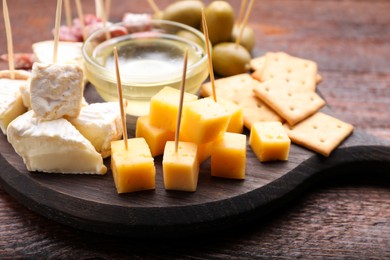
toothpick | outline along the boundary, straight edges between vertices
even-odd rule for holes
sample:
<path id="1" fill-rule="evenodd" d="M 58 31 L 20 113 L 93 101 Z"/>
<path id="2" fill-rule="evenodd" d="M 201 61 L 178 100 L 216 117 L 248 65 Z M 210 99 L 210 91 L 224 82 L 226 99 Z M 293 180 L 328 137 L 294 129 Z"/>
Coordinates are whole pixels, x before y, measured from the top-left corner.
<path id="1" fill-rule="evenodd" d="M 7 42 L 8 54 L 8 58 L 10 74 L 11 79 L 15 79 L 15 74 L 14 59 L 13 44 L 11 27 L 9 15 L 8 8 L 6 0 L 3 0 L 3 10 L 4 18 L 6 33 Z"/>
<path id="2" fill-rule="evenodd" d="M 57 63 L 58 42 L 59 40 L 59 32 L 61 19 L 62 1 L 63 0 L 57 0 L 57 4 L 56 15 L 55 24 L 54 39 L 53 58 L 53 63 Z"/>
<path id="3" fill-rule="evenodd" d="M 105 13 L 106 21 L 109 21 L 110 15 L 111 0 L 106 0 L 105 3 Z"/>
<path id="4" fill-rule="evenodd" d="M 126 150 L 128 150 L 128 138 L 127 133 L 126 118 L 126 114 L 125 114 L 123 101 L 122 88 L 120 75 L 119 68 L 118 56 L 117 49 L 118 48 L 114 47 L 114 54 L 116 73 L 117 83 L 118 95 L 120 108 L 122 125 L 123 131 L 123 135 L 125 147 Z"/>
<path id="5" fill-rule="evenodd" d="M 103 14 L 102 15 L 103 5 L 103 0 L 95 0 L 95 11 L 96 17 L 101 18 L 102 18 Z"/>
<path id="6" fill-rule="evenodd" d="M 236 25 L 240 25 L 241 24 L 244 13 L 245 8 L 246 6 L 247 0 L 242 0 L 241 2 L 239 14 L 238 18 L 236 23 L 238 24 Z"/>
<path id="7" fill-rule="evenodd" d="M 85 23 L 83 11 L 82 6 L 80 0 L 75 0 L 76 4 L 77 14 L 78 12 L 78 18 L 79 18 L 82 30 L 83 42 L 86 38 L 86 34 Z"/>
<path id="8" fill-rule="evenodd" d="M 182 79 L 180 91 L 180 98 L 178 112 L 176 128 L 175 135 L 175 154 L 177 154 L 178 150 L 179 139 L 180 129 L 181 119 L 182 111 L 184 96 L 185 89 L 186 73 L 187 69 L 188 53 L 188 49 L 186 49 L 185 52 L 184 57 L 183 70 L 182 75 Z"/>
<path id="9" fill-rule="evenodd" d="M 103 9 L 102 12 L 102 19 L 103 27 L 105 31 L 106 40 L 110 39 L 111 37 L 110 32 L 108 27 L 107 29 L 107 17 L 106 10 Z"/>
<path id="10" fill-rule="evenodd" d="M 71 9 L 69 0 L 64 0 L 65 15 L 66 19 L 66 23 L 68 27 L 71 27 L 72 25 L 72 20 Z"/>
<path id="11" fill-rule="evenodd" d="M 154 0 L 148 0 L 148 2 L 154 13 L 154 14 L 158 14 L 162 12 L 161 11 L 156 4 Z"/>
<path id="12" fill-rule="evenodd" d="M 254 0 L 251 0 L 247 9 L 246 12 L 243 22 L 241 24 L 240 31 L 235 43 L 236 45 L 236 46 L 240 44 L 241 38 L 244 30 L 248 21 L 248 19 L 253 7 Z"/>
<path id="13" fill-rule="evenodd" d="M 202 9 L 202 27 L 205 38 L 207 55 L 208 55 L 208 62 L 209 68 L 210 80 L 212 87 L 213 98 L 216 103 L 217 101 L 217 96 L 216 96 L 214 72 L 213 70 L 212 59 L 210 48 L 209 36 L 208 31 L 207 22 L 205 16 L 204 9 Z"/>

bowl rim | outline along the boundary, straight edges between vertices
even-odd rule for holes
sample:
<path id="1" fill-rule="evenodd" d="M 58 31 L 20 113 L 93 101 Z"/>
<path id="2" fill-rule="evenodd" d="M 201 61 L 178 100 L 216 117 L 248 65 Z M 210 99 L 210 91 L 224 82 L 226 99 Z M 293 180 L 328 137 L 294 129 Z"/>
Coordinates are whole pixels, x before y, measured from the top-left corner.
<path id="1" fill-rule="evenodd" d="M 182 23 L 166 20 L 151 19 L 152 26 L 153 24 L 161 25 L 170 25 L 176 27 L 180 29 L 184 29 L 193 33 L 202 40 L 203 46 L 199 46 L 203 49 L 204 56 L 200 59 L 187 67 L 187 77 L 192 74 L 193 71 L 200 67 L 201 64 L 205 63 L 208 59 L 208 55 L 206 49 L 206 42 L 204 34 L 199 30 L 188 25 Z M 92 33 L 84 42 L 82 46 L 81 51 L 84 61 L 95 68 L 96 68 L 97 72 L 102 72 L 101 77 L 105 77 L 102 75 L 109 75 L 109 78 L 113 77 L 115 80 L 115 72 L 99 64 L 90 56 L 86 50 L 88 45 L 95 36 L 102 33 L 109 28 L 114 28 L 128 23 L 125 22 L 118 22 L 102 28 Z M 132 78 L 133 82 L 137 83 L 137 79 L 143 79 L 146 77 L 150 77 L 144 75 L 141 77 L 138 75 L 130 73 L 126 73 L 121 71 L 121 78 L 126 79 Z M 170 81 L 177 81 L 177 79 L 181 79 L 181 73 L 172 72 L 172 77 Z M 145 85 L 145 82 L 138 82 Z M 107 77 L 106 80 L 110 80 Z M 154 81 L 149 83 L 155 83 Z"/>

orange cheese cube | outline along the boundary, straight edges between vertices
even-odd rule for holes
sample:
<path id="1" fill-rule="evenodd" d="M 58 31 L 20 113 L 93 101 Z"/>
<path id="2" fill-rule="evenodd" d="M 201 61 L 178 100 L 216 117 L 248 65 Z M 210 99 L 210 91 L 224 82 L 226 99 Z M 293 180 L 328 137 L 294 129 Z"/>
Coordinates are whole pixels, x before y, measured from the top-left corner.
<path id="1" fill-rule="evenodd" d="M 197 155 L 199 164 L 201 164 L 211 156 L 211 149 L 213 142 L 213 141 L 206 143 L 197 145 Z M 191 138 L 185 137 L 181 132 L 178 140 L 186 142 L 191 142 L 190 139 Z"/>
<path id="2" fill-rule="evenodd" d="M 150 105 L 150 116 L 149 120 L 151 125 L 173 132 L 175 132 L 180 98 L 180 90 L 175 89 L 170 87 L 165 87 L 151 98 Z M 185 93 L 184 96 L 183 105 L 191 101 L 197 100 L 197 96 L 189 93 Z"/>
<path id="3" fill-rule="evenodd" d="M 220 177 L 236 179 L 245 179 L 246 163 L 246 136 L 242 134 L 234 133 L 225 133 L 213 143 L 211 154 L 211 175 L 216 177 Z"/>
<path id="4" fill-rule="evenodd" d="M 285 130 L 280 122 L 257 122 L 252 125 L 249 142 L 251 147 L 253 151 L 261 162 L 277 160 L 288 160 L 289 153 L 290 147 L 291 142 Z"/>
<path id="5" fill-rule="evenodd" d="M 155 189 L 155 176 L 156 172 L 154 164 L 154 160 L 151 154 L 148 146 L 146 142 L 143 138 L 133 138 L 128 140 L 128 150 L 125 149 L 124 140 L 113 141 L 111 144 L 111 168 L 115 184 L 118 194 L 123 193 L 145 190 Z"/>
<path id="6" fill-rule="evenodd" d="M 146 141 L 149 146 L 151 153 L 153 157 L 163 154 L 165 145 L 167 141 L 173 141 L 175 137 L 175 133 L 158 127 L 152 126 L 149 121 L 149 116 L 142 116 L 137 119 L 136 128 L 136 137 L 143 137 Z"/>
<path id="7" fill-rule="evenodd" d="M 175 154 L 175 142 L 169 140 L 166 144 L 163 157 L 163 173 L 164 183 L 165 189 L 170 190 L 187 191 L 192 192 L 196 191 L 197 187 L 198 178 L 199 170 L 199 164 L 197 158 L 197 145 L 193 143 L 185 142 L 179 142 L 178 152 Z"/>
<path id="8" fill-rule="evenodd" d="M 199 144 L 201 144 L 213 141 L 222 133 L 226 131 L 227 126 L 229 122 L 230 114 L 219 104 L 208 98 L 199 99 L 199 100 L 188 103 L 183 109 L 183 116 L 181 126 L 181 132 L 193 142 Z"/>
<path id="9" fill-rule="evenodd" d="M 218 97 L 217 102 L 217 103 L 223 106 L 226 111 L 230 114 L 230 117 L 226 132 L 237 133 L 242 133 L 243 129 L 244 122 L 243 121 L 243 108 L 230 101 L 225 99 L 219 98 Z"/>

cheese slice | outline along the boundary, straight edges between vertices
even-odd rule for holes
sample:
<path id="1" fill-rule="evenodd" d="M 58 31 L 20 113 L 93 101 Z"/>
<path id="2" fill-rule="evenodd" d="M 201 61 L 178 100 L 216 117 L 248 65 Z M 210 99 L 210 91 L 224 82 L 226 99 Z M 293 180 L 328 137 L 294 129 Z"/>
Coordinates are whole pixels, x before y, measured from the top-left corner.
<path id="1" fill-rule="evenodd" d="M 199 165 L 197 153 L 197 145 L 193 143 L 187 142 L 179 142 L 178 151 L 179 152 L 175 153 L 175 142 L 169 140 L 166 144 L 163 157 L 163 173 L 164 183 L 165 189 L 170 190 L 187 191 L 192 192 L 196 191 L 197 187 L 199 171 Z"/>
<path id="2" fill-rule="evenodd" d="M 40 117 L 46 120 L 51 120 L 60 118 L 64 116 L 75 117 L 79 115 L 81 107 L 83 95 L 83 82 L 82 84 L 83 73 L 82 69 L 77 65 L 71 64 L 46 64 L 34 63 L 33 65 L 31 82 L 30 86 L 31 104 L 32 110 Z"/>
<path id="3" fill-rule="evenodd" d="M 112 146 L 111 167 L 116 188 L 118 193 L 125 193 L 146 190 L 155 189 L 155 178 L 156 170 L 154 164 L 154 160 L 151 154 L 147 143 L 144 138 L 132 138 L 128 140 L 128 150 L 125 149 L 125 145 L 123 140 L 118 140 L 111 143 Z"/>
<path id="4" fill-rule="evenodd" d="M 42 120 L 35 115 L 33 110 L 31 110 L 18 117 L 10 123 L 7 129 L 7 134 L 8 140 L 12 145 L 16 152 L 21 156 L 29 171 L 36 171 L 56 173 L 68 173 L 105 174 L 107 169 L 100 154 L 95 150 L 93 146 L 70 122 L 65 119 L 60 119 L 48 121 Z"/>
<path id="5" fill-rule="evenodd" d="M 111 141 L 117 140 L 121 139 L 123 133 L 121 121 L 121 116 L 119 106 L 117 102 L 108 102 L 104 103 L 95 103 L 82 107 L 81 111 L 78 117 L 74 118 L 67 118 L 80 132 L 84 137 L 88 139 L 99 153 L 105 158 L 111 155 Z"/>
<path id="6" fill-rule="evenodd" d="M 26 112 L 26 108 L 23 104 L 22 98 L 20 92 L 20 87 L 26 84 L 26 80 L 13 80 L 4 78 L 0 78 L 0 127 L 3 133 L 6 134 L 7 128 L 10 122 L 20 115 Z"/>

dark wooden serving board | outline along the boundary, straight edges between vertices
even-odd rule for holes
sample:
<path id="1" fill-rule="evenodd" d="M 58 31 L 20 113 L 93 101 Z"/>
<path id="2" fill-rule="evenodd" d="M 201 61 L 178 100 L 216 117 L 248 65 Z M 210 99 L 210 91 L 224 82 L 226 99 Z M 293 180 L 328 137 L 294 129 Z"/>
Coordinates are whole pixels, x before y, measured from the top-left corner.
<path id="1" fill-rule="evenodd" d="M 182 236 L 216 231 L 251 221 L 287 203 L 307 188 L 326 178 L 336 178 L 342 174 L 348 174 L 352 179 L 355 169 L 378 167 L 383 174 L 390 174 L 390 142 L 379 139 L 357 130 L 327 158 L 296 145 L 292 144 L 288 161 L 260 163 L 247 145 L 247 178 L 243 181 L 231 180 L 211 177 L 209 173 L 210 165 L 209 160 L 202 164 L 199 177 L 198 188 L 195 193 L 168 191 L 164 189 L 161 166 L 161 156 L 155 159 L 157 171 L 156 190 L 117 195 L 113 179 L 110 171 L 104 176 L 51 174 L 27 171 L 21 158 L 16 154 L 4 135 L 0 136 L 0 183 L 5 190 L 30 209 L 51 219 L 77 228 L 100 233 L 138 237 L 163 237 Z M 86 95 L 88 101 L 100 101 L 92 86 L 87 86 Z M 129 118 L 129 136 L 134 136 L 134 118 Z M 331 113 L 330 108 L 325 108 L 325 113 Z"/>

